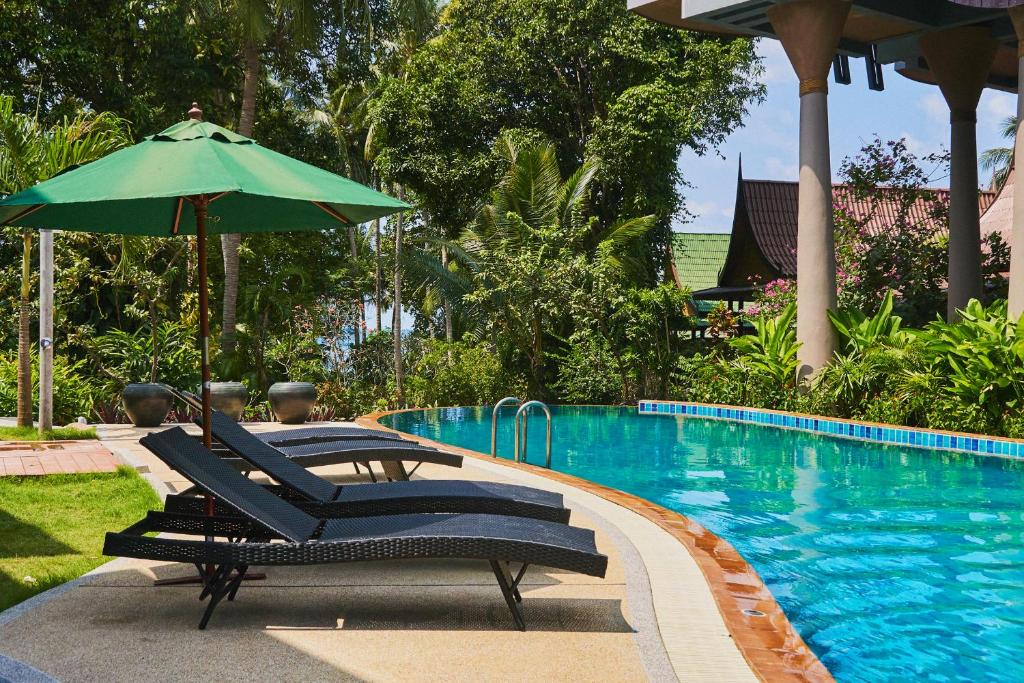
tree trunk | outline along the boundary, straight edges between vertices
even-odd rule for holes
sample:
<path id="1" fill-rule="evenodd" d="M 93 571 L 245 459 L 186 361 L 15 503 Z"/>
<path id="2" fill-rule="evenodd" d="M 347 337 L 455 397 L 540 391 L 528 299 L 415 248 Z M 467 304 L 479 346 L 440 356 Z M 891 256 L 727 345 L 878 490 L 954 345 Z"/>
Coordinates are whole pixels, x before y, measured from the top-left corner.
<path id="1" fill-rule="evenodd" d="M 20 294 L 17 381 L 17 427 L 31 427 L 33 423 L 32 402 L 32 385 L 30 345 L 31 293 L 31 266 L 32 232 L 27 230 L 23 232 L 22 282 Z"/>
<path id="2" fill-rule="evenodd" d="M 158 328 L 158 320 L 155 300 L 149 302 L 148 310 L 151 336 L 151 365 L 149 383 L 155 383 L 158 375 L 159 361 Z"/>
<path id="3" fill-rule="evenodd" d="M 357 297 L 353 304 L 354 308 L 353 325 L 353 339 L 354 347 L 358 348 L 361 342 L 362 302 L 361 292 Z M 357 275 L 358 263 L 358 252 L 354 225 L 349 225 L 348 229 L 348 233 L 350 248 L 350 256 L 352 260 L 352 271 L 353 275 Z M 353 284 L 356 284 L 356 277 L 353 277 Z"/>
<path id="4" fill-rule="evenodd" d="M 446 342 L 450 343 L 453 342 L 453 324 L 451 307 L 447 297 L 442 294 L 442 304 L 445 328 L 445 334 Z M 447 272 L 449 265 L 449 254 L 446 245 L 441 245 L 441 261 L 443 269 Z M 449 357 L 451 353 L 449 350 Z"/>
<path id="5" fill-rule="evenodd" d="M 233 353 L 236 343 L 237 305 L 239 282 L 239 250 L 241 239 L 241 234 L 223 234 L 221 238 L 224 272 L 224 288 L 222 306 L 222 321 L 221 344 L 223 352 L 227 354 Z M 243 48 L 244 76 L 241 109 L 238 130 L 239 134 L 248 137 L 252 136 L 255 118 L 258 81 L 260 66 L 260 55 L 257 46 L 250 43 Z"/>
<path id="6" fill-rule="evenodd" d="M 376 329 L 378 333 L 382 328 L 382 285 L 380 220 L 376 218 L 373 222 L 375 253 L 375 281 L 374 300 L 376 312 Z"/>
<path id="7" fill-rule="evenodd" d="M 535 310 L 532 327 L 533 331 L 531 366 L 537 394 L 542 397 L 546 397 L 546 393 L 544 385 L 543 337 L 541 314 Z"/>
<path id="8" fill-rule="evenodd" d="M 394 361 L 396 400 L 399 404 L 404 400 L 404 379 L 402 357 L 401 317 L 401 287 L 402 283 L 401 268 L 401 254 L 403 231 L 403 213 L 399 211 L 396 215 L 395 242 L 395 253 L 393 323 L 392 327 L 394 348 Z M 404 200 L 404 190 L 403 186 L 398 186 L 397 191 L 399 200 Z"/>

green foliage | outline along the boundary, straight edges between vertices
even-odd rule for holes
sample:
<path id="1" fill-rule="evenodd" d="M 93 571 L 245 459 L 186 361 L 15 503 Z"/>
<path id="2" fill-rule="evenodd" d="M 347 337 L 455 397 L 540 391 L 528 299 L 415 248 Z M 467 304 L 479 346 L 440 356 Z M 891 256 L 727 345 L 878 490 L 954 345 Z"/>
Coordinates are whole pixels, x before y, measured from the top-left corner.
<path id="1" fill-rule="evenodd" d="M 798 364 L 797 355 L 799 344 L 796 340 L 795 326 L 796 308 L 795 304 L 790 304 L 775 318 L 758 318 L 753 321 L 756 332 L 752 335 L 746 335 L 730 340 L 729 344 L 739 353 L 735 362 L 742 369 L 769 377 L 777 386 L 785 388 L 792 387 L 795 383 Z"/>
<path id="2" fill-rule="evenodd" d="M 160 324 L 155 331 L 156 348 L 153 347 L 154 337 L 145 327 L 130 333 L 115 329 L 105 334 L 97 336 L 86 342 L 90 359 L 99 374 L 107 379 L 106 391 L 108 396 L 115 395 L 128 383 L 139 382 L 163 382 L 177 387 L 194 388 L 199 385 L 199 352 L 196 345 L 196 332 L 193 325 L 170 321 Z M 159 361 L 154 369 L 153 358 Z"/>
<path id="3" fill-rule="evenodd" d="M 945 379 L 944 392 L 965 407 L 975 407 L 994 424 L 1007 413 L 1019 415 L 1024 405 L 1024 318 L 1013 320 L 1008 317 L 1006 303 L 1002 300 L 986 308 L 973 299 L 961 313 L 962 321 L 954 323 L 935 321 L 928 325 L 921 339 L 930 358 L 930 372 Z"/>
<path id="4" fill-rule="evenodd" d="M 625 387 L 618 361 L 615 356 L 607 339 L 601 338 L 581 330 L 570 337 L 568 350 L 560 359 L 558 370 L 558 378 L 553 387 L 560 401 L 567 403 L 586 403 L 609 404 L 622 400 Z"/>
<path id="5" fill-rule="evenodd" d="M 919 157 L 909 150 L 905 139 L 886 141 L 876 138 L 842 163 L 839 174 L 842 185 L 834 204 L 836 239 L 837 281 L 840 307 L 852 309 L 873 308 L 887 292 L 895 292 L 895 309 L 909 324 L 919 326 L 945 312 L 948 269 L 948 235 L 949 213 L 948 196 L 927 188 L 948 174 L 948 154 Z M 983 249 L 986 301 L 1005 295 L 1005 279 L 1002 274 L 1008 269 L 1008 252 L 1000 237 L 985 237 Z"/>
<path id="6" fill-rule="evenodd" d="M 472 208 L 504 170 L 500 159 L 491 153 L 502 132 L 516 130 L 553 143 L 564 175 L 579 167 L 588 159 L 602 158 L 602 169 L 594 193 L 602 198 L 593 211 L 606 226 L 622 215 L 656 215 L 657 229 L 645 237 L 654 263 L 659 263 L 671 217 L 680 209 L 678 157 L 684 146 L 701 154 L 720 143 L 739 123 L 747 105 L 763 96 L 759 67 L 750 40 L 724 40 L 662 26 L 624 10 L 619 0 L 452 0 L 443 9 L 436 38 L 426 42 L 400 74 L 386 80 L 374 111 L 379 165 L 384 176 L 412 188 L 439 235 L 454 238 L 472 218 Z"/>
<path id="7" fill-rule="evenodd" d="M 892 291 L 885 294 L 876 313 L 870 319 L 860 309 L 844 309 L 837 312 L 828 311 L 828 317 L 837 334 L 842 350 L 849 354 L 862 356 L 870 347 L 879 346 L 890 348 L 899 348 L 909 343 L 911 336 L 907 331 L 900 329 L 902 318 L 893 314 L 894 302 Z"/>
<path id="8" fill-rule="evenodd" d="M 64 424 L 72 422 L 80 416 L 91 417 L 95 401 L 100 393 L 98 383 L 89 375 L 84 361 L 73 361 L 57 353 L 54 358 L 53 373 L 53 418 L 55 424 Z M 17 403 L 17 360 L 15 355 L 0 354 L 0 415 L 11 415 L 15 414 Z M 32 392 L 34 409 L 38 408 L 38 357 L 34 353 L 32 361 L 33 385 Z"/>
<path id="9" fill-rule="evenodd" d="M 774 408 L 878 422 L 969 432 L 1024 436 L 1024 319 L 1008 319 L 1004 300 L 987 307 L 975 300 L 969 303 L 958 322 L 948 323 L 938 320 L 919 330 L 903 330 L 890 293 L 883 297 L 878 309 L 870 317 L 859 311 L 845 310 L 829 314 L 838 335 L 840 348 L 830 364 L 819 371 L 801 395 L 792 384 L 794 367 L 789 360 L 795 343 L 791 327 L 782 325 L 788 318 L 755 320 L 756 333 L 732 340 L 726 348 L 733 356 L 718 351 L 680 359 L 673 377 L 673 397 L 684 400 Z"/>
<path id="10" fill-rule="evenodd" d="M 514 395 L 523 391 L 522 382 L 516 382 L 506 374 L 492 348 L 485 344 L 450 343 L 435 341 L 426 345 L 422 356 L 412 370 L 407 389 L 410 398 L 416 405 L 481 405 L 495 402 L 505 395 Z"/>

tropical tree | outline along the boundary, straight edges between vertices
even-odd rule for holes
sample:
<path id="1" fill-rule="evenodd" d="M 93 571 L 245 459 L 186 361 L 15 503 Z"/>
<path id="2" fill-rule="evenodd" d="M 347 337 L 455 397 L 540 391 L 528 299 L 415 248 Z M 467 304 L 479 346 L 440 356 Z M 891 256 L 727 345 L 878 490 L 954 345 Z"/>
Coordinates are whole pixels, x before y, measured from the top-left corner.
<path id="1" fill-rule="evenodd" d="M 503 170 L 493 153 L 495 142 L 504 131 L 516 129 L 552 142 L 565 175 L 593 156 L 603 159 L 591 210 L 607 225 L 621 215 L 656 215 L 657 227 L 645 236 L 650 257 L 660 267 L 671 219 L 683 207 L 679 190 L 684 180 L 676 161 L 684 147 L 702 154 L 715 147 L 740 124 L 747 105 L 764 94 L 752 43 L 744 39 L 723 40 L 661 26 L 623 10 L 621 0 L 451 0 L 442 10 L 437 37 L 418 49 L 404 78 L 389 81 L 378 100 L 378 142 L 382 169 L 416 193 L 417 204 L 441 230 L 456 234 L 472 221 L 472 207 L 485 196 Z"/>
<path id="2" fill-rule="evenodd" d="M 15 111 L 13 97 L 0 95 L 0 194 L 5 195 L 21 191 L 72 167 L 94 160 L 130 142 L 130 134 L 127 122 L 109 113 L 86 112 L 48 128 L 41 125 L 35 117 Z M 30 332 L 32 278 L 31 261 L 33 239 L 31 229 L 22 232 L 22 258 L 18 344 L 18 393 L 17 422 L 19 426 L 32 426 L 32 398 Z"/>
<path id="3" fill-rule="evenodd" d="M 1002 187 L 1006 180 L 1013 165 L 1013 146 L 1009 147 L 998 147 L 989 149 L 983 152 L 980 157 L 980 164 L 983 169 L 992 172 L 992 186 L 997 189 Z M 1017 135 L 1018 123 L 1018 116 L 1010 116 L 1003 120 L 1001 131 L 1001 136 L 1005 139 L 1013 141 Z"/>
<path id="4" fill-rule="evenodd" d="M 462 297 L 492 338 L 500 335 L 528 360 L 533 393 L 543 396 L 547 393 L 545 337 L 560 325 L 574 287 L 586 286 L 588 275 L 599 267 L 633 272 L 645 265 L 630 250 L 656 224 L 653 215 L 618 220 L 607 226 L 590 213 L 592 185 L 601 168 L 598 159 L 589 159 L 563 181 L 554 145 L 543 141 L 520 146 L 507 134 L 498 140 L 498 153 L 509 166 L 473 225 L 464 232 L 453 252 L 470 275 L 454 281 L 474 287 Z"/>
<path id="5" fill-rule="evenodd" d="M 258 89 L 262 80 L 262 53 L 273 42 L 287 41 L 289 49 L 293 51 L 315 46 L 320 32 L 317 3 L 312 0 L 214 0 L 211 7 L 206 7 L 207 13 L 214 10 L 231 15 L 240 33 L 243 80 L 238 128 L 239 134 L 248 137 L 252 136 L 256 118 Z M 239 250 L 241 243 L 241 234 L 222 234 L 221 239 L 224 274 L 221 345 L 224 352 L 230 355 L 234 352 L 236 342 L 237 308 L 239 281 Z"/>

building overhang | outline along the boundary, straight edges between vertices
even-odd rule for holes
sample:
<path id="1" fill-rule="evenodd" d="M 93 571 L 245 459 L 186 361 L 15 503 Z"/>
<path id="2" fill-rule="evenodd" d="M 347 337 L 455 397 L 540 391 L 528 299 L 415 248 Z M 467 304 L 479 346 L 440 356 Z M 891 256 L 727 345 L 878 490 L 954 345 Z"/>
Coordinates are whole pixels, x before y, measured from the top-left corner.
<path id="1" fill-rule="evenodd" d="M 987 27 L 1000 46 L 987 82 L 988 87 L 1012 91 L 1017 89 L 1017 38 L 1005 8 L 990 9 L 966 6 L 943 0 L 853 0 L 839 46 L 840 54 L 855 57 L 871 57 L 883 64 L 893 64 L 898 72 L 911 79 L 927 83 L 935 82 L 917 44 L 924 33 L 963 26 L 981 25 Z M 722 35 L 777 38 L 767 15 L 768 9 L 786 0 L 627 0 L 628 9 L 654 21 L 677 27 Z"/>

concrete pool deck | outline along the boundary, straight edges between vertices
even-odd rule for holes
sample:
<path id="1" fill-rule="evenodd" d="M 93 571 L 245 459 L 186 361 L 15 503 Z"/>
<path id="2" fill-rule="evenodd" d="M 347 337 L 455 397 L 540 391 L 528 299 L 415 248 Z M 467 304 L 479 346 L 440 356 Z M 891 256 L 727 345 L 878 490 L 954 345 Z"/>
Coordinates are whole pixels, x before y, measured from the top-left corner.
<path id="1" fill-rule="evenodd" d="M 69 588 L 38 597 L 0 614 L 0 653 L 64 681 L 204 680 L 229 676 L 243 680 L 454 680 L 747 681 L 830 680 L 828 673 L 799 640 L 755 574 L 753 581 L 744 563 L 683 518 L 623 494 L 619 500 L 606 489 L 557 473 L 492 461 L 470 453 L 461 469 L 423 465 L 415 478 L 463 478 L 524 484 L 561 492 L 573 511 L 573 524 L 595 528 L 599 549 L 609 555 L 609 572 L 604 580 L 537 568 L 528 573 L 523 588 L 527 633 L 512 630 L 510 617 L 485 562 L 391 562 L 270 569 L 266 581 L 246 583 L 235 602 L 222 604 L 206 632 L 195 630 L 202 608 L 195 587 L 152 587 L 152 578 L 184 575 L 191 569 L 181 565 L 121 559 L 104 565 Z M 104 444 L 164 492 L 183 490 L 188 484 L 136 443 L 145 430 L 110 425 L 99 430 Z M 363 481 L 346 466 L 316 468 L 318 473 L 341 483 Z M 734 603 L 767 616 L 738 616 L 722 608 Z M 709 584 L 708 577 L 731 565 L 731 574 Z M 282 426 L 248 425 L 255 430 Z"/>

